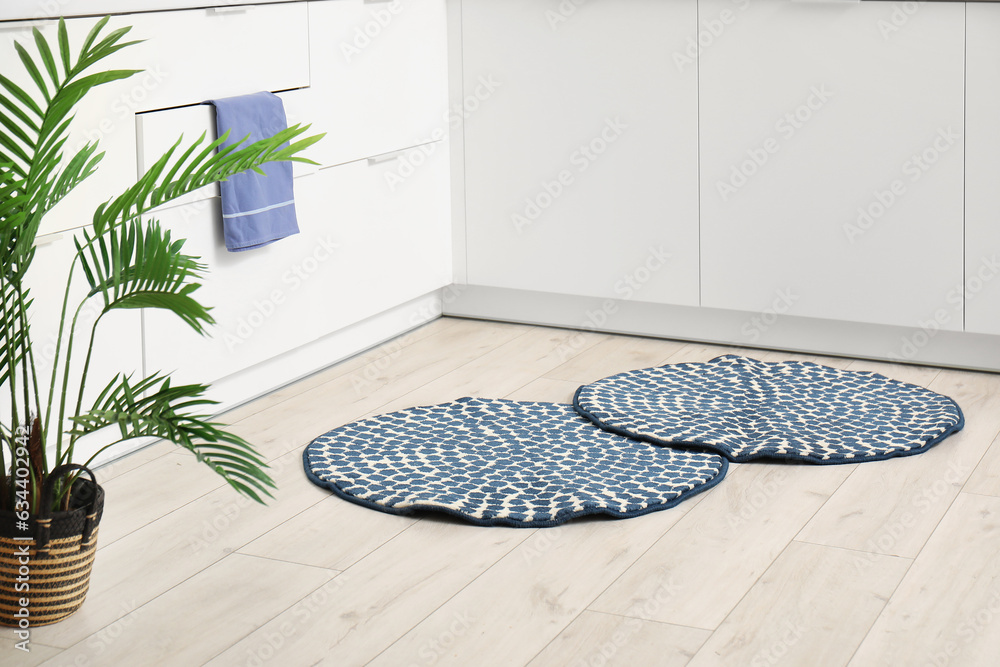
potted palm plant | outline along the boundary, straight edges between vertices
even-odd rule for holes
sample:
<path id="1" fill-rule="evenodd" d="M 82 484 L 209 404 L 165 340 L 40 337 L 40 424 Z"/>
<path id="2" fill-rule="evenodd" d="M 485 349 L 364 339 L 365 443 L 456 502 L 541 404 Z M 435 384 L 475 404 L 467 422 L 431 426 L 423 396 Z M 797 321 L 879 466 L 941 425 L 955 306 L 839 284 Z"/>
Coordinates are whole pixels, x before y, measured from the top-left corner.
<path id="1" fill-rule="evenodd" d="M 130 188 L 97 208 L 74 237 L 76 251 L 68 268 L 54 361 L 49 372 L 41 370 L 32 345 L 32 299 L 25 282 L 35 254 L 35 239 L 46 213 L 97 170 L 103 156 L 95 141 L 68 155 L 65 150 L 73 109 L 93 88 L 137 74 L 131 70 L 92 71 L 94 64 L 137 42 L 123 40 L 130 29 L 106 30 L 108 18 L 98 21 L 74 55 L 65 22 L 59 21 L 56 45 L 34 29 L 34 54 L 19 43 L 15 48 L 33 84 L 27 91 L 0 73 L 0 350 L 0 441 L 0 623 L 22 628 L 54 622 L 78 609 L 86 593 L 104 495 L 86 466 L 93 460 L 76 461 L 80 439 L 100 431 L 113 433 L 111 445 L 135 438 L 161 438 L 185 447 L 239 492 L 261 503 L 274 486 L 264 461 L 247 441 L 225 429 L 204 413 L 213 402 L 205 398 L 206 384 L 175 386 L 168 375 L 89 377 L 95 341 L 104 315 L 120 309 L 155 308 L 169 311 L 202 334 L 213 321 L 208 309 L 195 298 L 205 266 L 148 213 L 155 208 L 213 182 L 277 161 L 311 162 L 297 155 L 322 136 L 303 137 L 308 127 L 295 126 L 254 144 L 222 147 L 225 135 L 214 142 L 203 137 L 185 146 L 181 139 Z M 92 379 L 106 383 L 91 405 L 84 405 L 84 389 Z M 98 316 L 84 327 L 78 318 L 84 306 L 96 304 Z M 87 291 L 81 300 L 72 299 L 76 282 L 83 281 Z"/>

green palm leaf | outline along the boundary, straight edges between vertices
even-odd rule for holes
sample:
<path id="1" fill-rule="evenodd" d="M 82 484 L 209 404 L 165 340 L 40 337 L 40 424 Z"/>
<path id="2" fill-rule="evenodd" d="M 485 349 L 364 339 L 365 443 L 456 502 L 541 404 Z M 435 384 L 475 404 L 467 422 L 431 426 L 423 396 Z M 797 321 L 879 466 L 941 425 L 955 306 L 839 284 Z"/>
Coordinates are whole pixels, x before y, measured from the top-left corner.
<path id="1" fill-rule="evenodd" d="M 44 68 L 35 64 L 27 48 L 16 42 L 15 47 L 23 65 L 45 101 L 41 105 L 27 92 L 7 77 L 0 75 L 0 106 L 11 115 L 1 114 L 0 161 L 8 164 L 7 170 L 17 179 L 12 186 L 25 195 L 6 221 L 20 230 L 7 239 L 16 242 L 3 245 L 4 265 L 11 261 L 21 267 L 19 279 L 30 264 L 33 254 L 34 240 L 44 215 L 70 191 L 93 172 L 100 158 L 93 155 L 97 147 L 85 147 L 65 164 L 60 174 L 59 168 L 63 159 L 62 150 L 68 137 L 72 109 L 95 87 L 132 76 L 138 70 L 114 70 L 81 76 L 91 64 L 134 42 L 120 43 L 121 37 L 129 31 L 128 27 L 116 31 L 97 44 L 93 43 L 106 20 L 98 23 L 72 65 L 64 20 L 59 22 L 59 49 L 66 73 L 60 77 L 51 46 L 37 28 L 33 30 L 34 41 Z M 53 79 L 51 91 L 46 83 L 42 69 Z"/>
<path id="2" fill-rule="evenodd" d="M 99 296 L 105 301 L 103 313 L 111 310 L 152 307 L 171 311 L 199 333 L 205 333 L 205 325 L 215 323 L 207 309 L 190 296 L 201 286 L 196 282 L 206 267 L 195 258 L 182 252 L 184 241 L 172 241 L 169 231 L 164 232 L 156 220 L 144 224 L 137 220 L 131 220 L 128 224 L 110 227 L 105 234 L 91 235 L 87 230 L 83 230 L 84 244 L 75 238 L 78 259 L 90 286 L 88 297 Z"/>
<path id="3" fill-rule="evenodd" d="M 157 374 L 132 385 L 128 376 L 116 376 L 101 393 L 92 409 L 72 419 L 75 426 L 70 432 L 76 438 L 109 427 L 117 427 L 122 440 L 145 437 L 154 437 L 167 439 L 187 449 L 221 476 L 234 488 L 260 503 L 263 496 L 271 497 L 270 489 L 276 486 L 264 471 L 268 466 L 248 442 L 239 436 L 222 429 L 222 425 L 193 412 L 216 403 L 203 397 L 207 387 L 203 385 L 171 386 L 169 378 Z"/>
<path id="4" fill-rule="evenodd" d="M 64 156 L 75 107 L 96 87 L 133 76 L 134 70 L 88 71 L 93 65 L 137 41 L 124 41 L 130 27 L 106 31 L 107 17 L 96 23 L 75 53 L 72 49 L 65 22 L 60 19 L 56 39 L 51 42 L 35 29 L 32 43 L 14 45 L 29 84 L 22 86 L 0 73 L 0 305 L 4 316 L 0 332 L 0 383 L 17 419 L 42 418 L 42 439 L 54 443 L 56 463 L 71 461 L 77 438 L 113 425 L 123 438 L 160 437 L 184 446 L 226 479 L 238 491 L 260 502 L 274 484 L 263 471 L 267 466 L 250 444 L 199 413 L 215 403 L 204 398 L 205 385 L 171 386 L 168 376 L 155 375 L 133 384 L 129 377 L 115 376 L 90 411 L 83 411 L 82 401 L 101 316 L 114 309 L 159 308 L 173 313 L 201 334 L 214 320 L 195 297 L 205 268 L 198 258 L 183 253 L 183 241 L 176 240 L 146 213 L 203 186 L 278 160 L 313 163 L 298 154 L 323 136 L 304 137 L 308 127 L 291 127 L 270 138 L 247 145 L 221 146 L 227 137 L 207 142 L 205 135 L 185 147 L 180 140 L 132 186 L 96 209 L 89 226 L 74 239 L 76 251 L 65 291 L 45 407 L 41 403 L 29 329 L 31 301 L 22 283 L 35 255 L 35 238 L 47 213 L 96 171 L 103 156 L 95 142 Z M 89 343 L 76 346 L 78 318 L 91 299 L 103 304 L 100 315 L 89 327 Z M 70 305 L 72 281 L 84 277 L 90 289 L 75 310 Z M 71 357 L 78 346 L 87 354 L 81 370 Z M 69 446 L 63 451 L 63 434 L 69 423 Z M 74 393 L 69 390 L 71 376 L 80 386 Z M 0 424 L 0 433 L 11 434 L 10 424 Z M 9 436 L 0 448 L 10 445 Z"/>
<path id="5" fill-rule="evenodd" d="M 286 146 L 291 140 L 304 134 L 310 127 L 296 125 L 281 131 L 273 136 L 239 148 L 235 144 L 224 148 L 219 148 L 228 137 L 228 132 L 217 140 L 206 144 L 204 133 L 175 160 L 174 154 L 180 145 L 181 139 L 153 164 L 137 183 L 119 196 L 100 206 L 94 214 L 92 227 L 100 235 L 109 227 L 142 215 L 157 207 L 214 182 L 225 180 L 234 175 L 251 169 L 259 171 L 261 166 L 269 162 L 284 161 L 317 164 L 306 158 L 301 157 L 296 154 L 319 141 L 324 135 L 315 135 Z"/>
<path id="6" fill-rule="evenodd" d="M 29 310 L 32 302 L 26 291 L 20 295 L 8 281 L 0 281 L 0 311 L 3 315 L 6 325 L 0 328 L 0 350 L 9 351 L 9 354 L 0 354 L 0 387 L 8 382 L 12 373 L 23 360 L 27 351 L 28 331 L 21 325 L 25 320 L 23 314 Z"/>

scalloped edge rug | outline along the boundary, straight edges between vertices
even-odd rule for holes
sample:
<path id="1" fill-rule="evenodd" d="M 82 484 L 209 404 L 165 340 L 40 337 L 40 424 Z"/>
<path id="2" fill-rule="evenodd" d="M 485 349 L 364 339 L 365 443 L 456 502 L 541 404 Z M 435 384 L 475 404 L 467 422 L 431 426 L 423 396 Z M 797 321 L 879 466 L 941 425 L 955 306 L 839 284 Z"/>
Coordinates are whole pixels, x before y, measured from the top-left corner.
<path id="1" fill-rule="evenodd" d="M 777 460 L 822 464 L 839 464 L 881 460 L 922 453 L 964 427 L 964 415 L 955 400 L 925 388 L 894 380 L 874 372 L 841 370 L 806 361 L 765 362 L 735 355 L 724 355 L 707 362 L 674 364 L 619 373 L 580 387 L 573 398 L 575 411 L 606 431 L 663 446 L 715 452 L 734 462 Z"/>
<path id="2" fill-rule="evenodd" d="M 302 453 L 306 474 L 312 482 L 353 503 L 393 514 L 408 515 L 423 511 L 448 514 L 483 526 L 542 527 L 559 525 L 573 518 L 591 515 L 626 518 L 666 509 L 721 482 L 729 466 L 725 458 L 710 453 L 657 447 L 593 427 L 568 404 L 467 398 L 447 403 L 406 409 L 345 424 L 314 439 Z"/>

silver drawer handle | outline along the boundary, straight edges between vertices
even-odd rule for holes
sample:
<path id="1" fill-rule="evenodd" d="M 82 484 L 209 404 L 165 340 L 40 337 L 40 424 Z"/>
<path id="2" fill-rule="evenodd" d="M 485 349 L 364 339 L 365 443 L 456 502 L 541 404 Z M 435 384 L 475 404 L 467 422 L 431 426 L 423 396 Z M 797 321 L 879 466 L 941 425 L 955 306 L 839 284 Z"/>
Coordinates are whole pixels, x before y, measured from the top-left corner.
<path id="1" fill-rule="evenodd" d="M 53 233 L 40 236 L 37 236 L 34 241 L 35 248 L 49 245 L 63 238 L 64 234 L 60 233 Z"/>

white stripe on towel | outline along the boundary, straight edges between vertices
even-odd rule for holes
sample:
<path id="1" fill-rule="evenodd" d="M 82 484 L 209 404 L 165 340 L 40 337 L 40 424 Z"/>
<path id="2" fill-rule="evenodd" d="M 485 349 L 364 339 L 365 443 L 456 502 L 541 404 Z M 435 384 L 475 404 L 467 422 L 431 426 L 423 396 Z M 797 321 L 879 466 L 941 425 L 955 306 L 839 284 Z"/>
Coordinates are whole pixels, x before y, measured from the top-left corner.
<path id="1" fill-rule="evenodd" d="M 288 200 L 288 201 L 271 205 L 254 210 L 229 214 L 223 214 L 223 218 L 227 219 L 248 216 L 264 212 L 289 205 L 294 203 L 294 200 Z"/>

